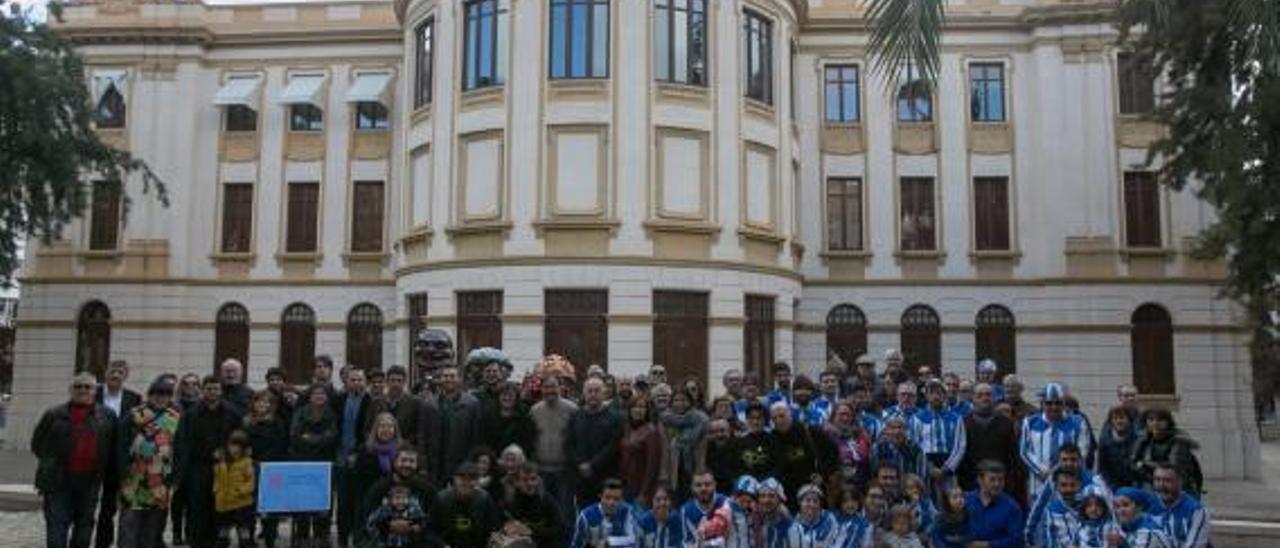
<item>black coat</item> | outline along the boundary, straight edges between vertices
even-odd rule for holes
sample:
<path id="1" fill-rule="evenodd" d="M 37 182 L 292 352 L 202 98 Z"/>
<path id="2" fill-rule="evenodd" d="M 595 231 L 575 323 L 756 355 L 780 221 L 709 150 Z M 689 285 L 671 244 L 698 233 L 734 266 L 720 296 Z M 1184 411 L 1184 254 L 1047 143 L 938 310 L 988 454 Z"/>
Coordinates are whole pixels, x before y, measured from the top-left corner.
<path id="1" fill-rule="evenodd" d="M 241 416 L 223 403 L 213 408 L 202 402 L 193 408 L 191 412 L 182 417 L 175 440 L 175 448 L 178 473 L 180 478 L 196 467 L 209 471 L 215 460 L 214 453 L 224 447 L 231 433 L 243 425 Z"/>
<path id="2" fill-rule="evenodd" d="M 774 475 L 782 484 L 786 490 L 790 501 L 798 502 L 796 495 L 799 489 L 811 481 L 811 477 L 816 474 L 826 480 L 836 469 L 836 449 L 829 436 L 816 427 L 794 421 L 792 427 L 786 432 L 774 431 L 770 434 L 778 440 L 775 446 L 774 462 L 775 466 Z"/>
<path id="3" fill-rule="evenodd" d="M 335 457 L 337 444 L 338 428 L 332 409 L 326 406 L 317 414 L 311 406 L 302 406 L 295 411 L 290 431 L 290 445 L 289 452 L 292 460 L 301 461 L 333 462 Z"/>
<path id="4" fill-rule="evenodd" d="M 143 401 L 142 397 L 139 393 L 127 388 L 122 388 L 121 407 L 120 413 L 117 418 L 122 422 L 128 417 L 133 409 L 141 405 Z M 102 384 L 97 386 L 95 393 L 95 403 L 105 406 L 105 397 L 106 385 Z"/>
<path id="5" fill-rule="evenodd" d="M 624 430 L 621 416 L 604 406 L 594 412 L 584 406 L 579 408 L 570 421 L 569 430 L 566 442 L 569 446 L 566 451 L 571 463 L 575 468 L 582 464 L 589 464 L 592 470 L 592 478 L 598 481 L 618 475 L 620 441 Z"/>
<path id="6" fill-rule="evenodd" d="M 375 417 L 373 400 L 372 396 L 365 394 L 358 406 L 356 418 L 356 429 L 354 433 L 355 446 L 351 457 L 355 457 L 358 452 L 365 442 L 374 417 Z M 344 411 L 350 395 L 345 392 L 337 396 L 335 407 L 335 418 L 338 431 L 337 443 L 334 448 L 340 448 L 342 437 L 348 433 L 344 431 Z M 338 463 L 339 465 L 352 464 L 354 463 Z"/>
<path id="7" fill-rule="evenodd" d="M 222 398 L 225 404 L 238 414 L 244 416 L 248 414 L 253 395 L 253 390 L 243 383 L 235 385 L 222 384 Z"/>
<path id="8" fill-rule="evenodd" d="M 975 414 L 966 417 L 964 425 L 966 438 L 965 453 L 958 471 L 962 486 L 967 490 L 976 489 L 977 464 L 988 459 L 1001 463 L 1007 470 L 1012 471 L 1014 466 L 1022 466 L 1018 456 L 1017 433 L 1016 428 L 1012 420 L 999 413 L 993 412 L 990 420 L 983 420 Z"/>
<path id="9" fill-rule="evenodd" d="M 401 438 L 416 448 L 421 448 L 421 423 L 424 412 L 425 402 L 420 398 L 411 394 L 406 394 L 393 403 L 384 397 L 374 401 L 374 411 L 370 414 L 375 418 L 379 413 L 386 412 L 392 414 L 397 420 L 398 430 Z M 424 510 L 426 505 L 424 501 Z"/>
<path id="10" fill-rule="evenodd" d="M 508 500 L 501 501 L 505 519 L 519 521 L 530 529 L 532 539 L 535 545 L 541 548 L 561 548 L 567 545 L 568 533 L 561 514 L 554 500 L 544 490 L 534 495 L 527 495 L 517 492 Z"/>
<path id="11" fill-rule="evenodd" d="M 30 447 L 38 462 L 34 482 L 36 490 L 43 494 L 61 491 L 66 485 L 70 454 L 73 448 L 72 423 L 70 402 L 47 409 L 40 418 L 33 432 Z M 108 409 L 96 404 L 87 417 L 97 442 L 98 470 L 99 479 L 114 466 L 119 421 L 113 417 Z"/>
<path id="12" fill-rule="evenodd" d="M 462 498 L 457 495 L 453 488 L 448 488 L 436 496 L 427 513 L 428 517 L 429 544 L 433 546 L 449 546 L 453 548 L 482 548 L 486 546 L 491 534 L 501 527 L 502 514 L 496 505 L 483 490 L 477 488 L 470 497 Z"/>
<path id="13" fill-rule="evenodd" d="M 752 476 L 758 480 L 762 480 L 768 477 L 774 472 L 775 466 L 774 456 L 778 454 L 776 447 L 778 440 L 766 432 L 749 433 L 734 440 L 731 452 L 736 463 L 736 469 L 739 473 Z"/>
<path id="14" fill-rule="evenodd" d="M 427 472 L 436 484 L 444 484 L 462 462 L 468 458 L 480 439 L 479 430 L 482 419 L 482 412 L 480 404 L 470 393 L 462 392 L 453 400 L 438 398 L 426 402 L 420 427 L 421 433 L 419 437 L 425 447 L 421 447 L 422 454 L 427 457 Z"/>
<path id="15" fill-rule="evenodd" d="M 526 411 L 517 408 L 515 415 L 508 417 L 501 416 L 500 412 L 495 406 L 486 410 L 483 416 L 483 422 L 480 430 L 483 443 L 496 454 L 500 454 L 506 447 L 513 444 L 517 445 L 528 454 L 533 451 L 536 434 L 536 427 Z"/>
<path id="16" fill-rule="evenodd" d="M 273 415 L 270 420 L 260 421 L 246 420 L 243 428 L 249 438 L 252 459 L 256 462 L 275 462 L 287 460 L 289 453 L 289 425 L 277 415 Z"/>

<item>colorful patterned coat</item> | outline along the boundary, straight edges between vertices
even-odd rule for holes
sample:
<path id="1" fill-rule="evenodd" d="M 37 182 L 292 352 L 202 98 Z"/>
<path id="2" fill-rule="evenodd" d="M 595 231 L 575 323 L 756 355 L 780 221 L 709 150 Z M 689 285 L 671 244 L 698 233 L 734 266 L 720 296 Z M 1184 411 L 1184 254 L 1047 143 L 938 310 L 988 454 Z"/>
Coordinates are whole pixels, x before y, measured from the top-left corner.
<path id="1" fill-rule="evenodd" d="M 133 509 L 168 509 L 171 496 L 175 456 L 173 443 L 180 420 L 181 413 L 176 406 L 160 407 L 146 404 L 134 408 L 124 422 L 123 457 L 120 461 L 124 468 L 122 478 L 120 495 L 126 507 Z"/>

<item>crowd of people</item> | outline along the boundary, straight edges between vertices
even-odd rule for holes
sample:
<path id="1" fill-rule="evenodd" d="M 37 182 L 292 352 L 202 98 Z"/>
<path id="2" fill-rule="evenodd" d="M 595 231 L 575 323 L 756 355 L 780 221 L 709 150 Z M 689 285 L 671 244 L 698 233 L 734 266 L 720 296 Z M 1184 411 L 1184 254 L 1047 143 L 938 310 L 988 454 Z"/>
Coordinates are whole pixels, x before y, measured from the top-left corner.
<path id="1" fill-rule="evenodd" d="M 50 408 L 40 419 L 30 445 L 39 462 L 35 484 L 43 498 L 48 548 L 254 547 L 275 548 L 287 522 L 291 546 L 372 548 L 421 546 L 736 547 L 1193 548 L 1209 545 L 1209 519 L 1199 499 L 1204 486 L 1192 441 L 1163 408 L 1142 409 L 1134 386 L 1118 386 L 1117 401 L 1096 429 L 1064 385 L 1047 383 L 1028 401 L 1015 374 L 997 378 L 997 363 L 983 359 L 970 379 L 922 366 L 909 371 L 898 352 L 858 357 L 851 366 L 834 358 L 812 379 L 779 361 L 764 379 L 738 370 L 726 371 L 713 398 L 698 379 L 669 379 L 661 364 L 636 377 L 613 376 L 596 364 L 580 370 L 560 356 L 549 355 L 517 381 L 513 366 L 500 350 L 474 350 L 462 365 L 444 364 L 416 383 L 401 365 L 382 370 L 342 366 L 335 385 L 333 360 L 319 355 L 307 385 L 291 386 L 280 369 L 267 369 L 263 390 L 247 387 L 241 363 L 229 358 L 213 376 L 161 374 L 140 395 L 126 388 L 130 368 L 123 361 L 110 364 L 102 378 L 78 373 L 70 384 L 70 402 Z M 254 502 L 260 463 L 283 461 L 332 463 L 332 510 L 287 514 L 258 513 Z"/>

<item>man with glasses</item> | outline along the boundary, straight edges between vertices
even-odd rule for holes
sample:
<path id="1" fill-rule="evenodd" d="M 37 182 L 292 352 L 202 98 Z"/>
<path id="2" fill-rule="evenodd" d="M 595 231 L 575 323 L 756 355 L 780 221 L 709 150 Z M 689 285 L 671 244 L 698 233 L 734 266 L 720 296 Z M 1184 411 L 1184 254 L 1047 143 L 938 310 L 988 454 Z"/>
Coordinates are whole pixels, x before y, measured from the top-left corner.
<path id="1" fill-rule="evenodd" d="M 112 456 L 115 448 L 118 419 L 103 405 L 95 403 L 96 378 L 90 373 L 80 373 L 74 376 L 70 388 L 70 401 L 48 409 L 41 417 L 33 433 L 30 446 L 38 461 L 34 484 L 43 499 L 43 510 L 46 527 L 46 545 L 50 548 L 87 548 L 90 544 L 98 498 L 104 474 L 113 467 Z"/>
<path id="2" fill-rule="evenodd" d="M 1049 480 L 1057 460 L 1060 446 L 1073 444 L 1080 448 L 1082 454 L 1087 454 L 1092 450 L 1090 433 L 1081 417 L 1067 412 L 1064 403 L 1066 391 L 1059 383 L 1048 383 L 1041 393 L 1042 411 L 1027 417 L 1022 423 L 1019 449 L 1020 455 L 1028 471 L 1028 497 L 1033 498 L 1040 490 L 1043 483 Z"/>

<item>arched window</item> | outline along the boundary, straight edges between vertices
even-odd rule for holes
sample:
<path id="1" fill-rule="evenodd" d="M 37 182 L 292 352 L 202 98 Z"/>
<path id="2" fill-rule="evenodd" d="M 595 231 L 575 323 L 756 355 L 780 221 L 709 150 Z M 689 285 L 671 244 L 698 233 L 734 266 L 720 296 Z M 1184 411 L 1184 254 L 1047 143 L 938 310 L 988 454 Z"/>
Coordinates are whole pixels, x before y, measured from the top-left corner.
<path id="1" fill-rule="evenodd" d="M 1164 308 L 1157 304 L 1147 303 L 1138 307 L 1133 314 L 1131 321 L 1131 342 L 1133 377 L 1134 383 L 1141 394 L 1153 394 L 1170 395 L 1175 393 L 1173 353 L 1173 331 L 1171 317 Z"/>
<path id="2" fill-rule="evenodd" d="M 1009 309 L 1001 305 L 991 304 L 981 309 L 975 319 L 976 328 L 975 333 L 976 360 L 991 359 L 998 365 L 997 378 L 1016 372 L 1015 318 Z"/>
<path id="3" fill-rule="evenodd" d="M 826 345 L 828 358 L 835 356 L 848 365 L 852 366 L 856 358 L 867 351 L 867 321 L 865 315 L 857 306 L 850 304 L 840 304 L 831 309 L 826 319 Z"/>
<path id="4" fill-rule="evenodd" d="M 247 375 L 249 362 L 248 358 L 250 323 L 249 313 L 245 307 L 238 303 L 232 302 L 224 304 L 217 312 L 215 327 L 215 349 L 214 364 L 215 368 L 225 360 L 229 358 L 234 358 L 240 361 L 244 366 Z"/>
<path id="5" fill-rule="evenodd" d="M 314 365 L 316 325 L 315 312 L 304 303 L 293 303 L 283 311 L 281 325 L 280 358 L 279 363 L 284 372 L 287 382 L 301 384 L 309 380 L 311 370 Z"/>
<path id="6" fill-rule="evenodd" d="M 941 361 L 941 331 L 939 315 L 930 306 L 917 304 L 908 308 L 903 314 L 901 322 L 900 342 L 904 366 L 909 371 L 913 371 L 920 366 L 927 365 L 937 371 Z"/>
<path id="7" fill-rule="evenodd" d="M 83 305 L 77 320 L 77 338 L 75 372 L 90 372 L 101 379 L 109 361 L 111 332 L 110 321 L 111 317 L 109 308 L 103 303 L 95 300 Z"/>
<path id="8" fill-rule="evenodd" d="M 382 365 L 382 332 L 383 316 L 378 307 L 370 303 L 361 303 L 350 310 L 347 321 L 346 344 L 346 362 L 362 369 L 380 369 Z"/>
<path id="9" fill-rule="evenodd" d="M 100 128 L 124 128 L 126 119 L 126 104 L 123 96 L 114 84 L 110 84 L 103 92 L 96 107 L 96 125 Z"/>

